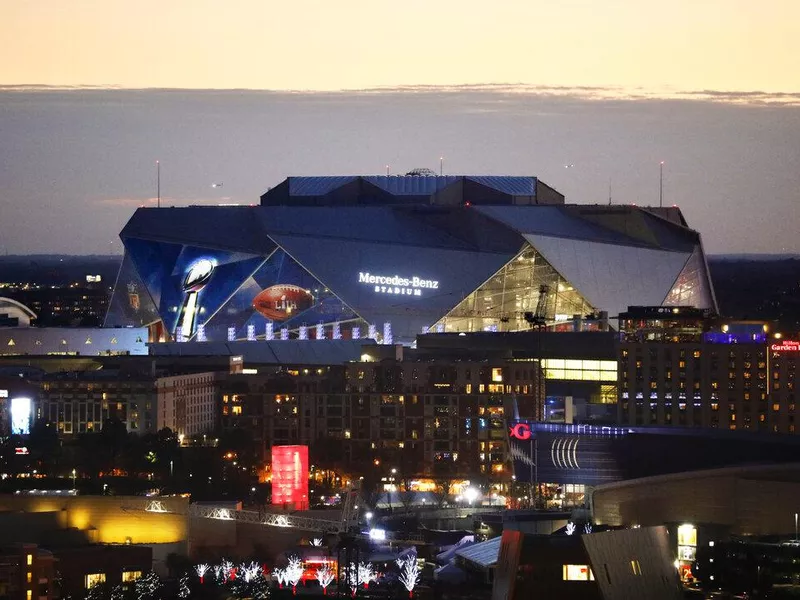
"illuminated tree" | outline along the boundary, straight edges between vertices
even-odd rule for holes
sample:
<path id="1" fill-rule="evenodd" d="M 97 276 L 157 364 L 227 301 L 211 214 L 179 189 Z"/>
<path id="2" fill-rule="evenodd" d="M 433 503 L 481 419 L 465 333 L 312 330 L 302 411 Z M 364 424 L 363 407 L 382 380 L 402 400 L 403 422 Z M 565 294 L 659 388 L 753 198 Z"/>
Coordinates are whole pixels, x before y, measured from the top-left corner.
<path id="1" fill-rule="evenodd" d="M 134 587 L 135 595 L 138 600 L 155 600 L 160 597 L 159 593 L 162 587 L 162 583 L 158 575 L 151 571 L 136 580 Z"/>
<path id="2" fill-rule="evenodd" d="M 195 566 L 195 571 L 202 585 L 204 582 L 204 575 L 208 572 L 210 568 L 208 564 L 202 563 Z"/>
<path id="3" fill-rule="evenodd" d="M 293 594 L 296 594 L 296 585 L 301 579 L 304 571 L 301 559 L 296 556 L 289 557 L 289 563 L 285 570 L 287 582 L 292 586 Z"/>
<path id="4" fill-rule="evenodd" d="M 286 569 L 280 568 L 275 568 L 272 574 L 277 580 L 279 585 L 279 588 L 283 588 L 284 582 L 285 584 L 287 580 L 287 576 Z"/>
<path id="5" fill-rule="evenodd" d="M 106 596 L 106 586 L 104 582 L 97 582 L 89 588 L 85 597 L 85 600 L 103 600 Z"/>
<path id="6" fill-rule="evenodd" d="M 566 530 L 565 531 L 566 535 L 570 535 L 570 536 L 574 534 L 576 530 L 576 525 L 572 522 L 568 522 L 566 526 Z"/>
<path id="7" fill-rule="evenodd" d="M 585 534 L 591 534 L 593 529 L 592 524 L 590 523 L 586 523 L 583 530 Z"/>
<path id="8" fill-rule="evenodd" d="M 356 574 L 358 583 L 363 585 L 366 590 L 370 582 L 377 580 L 377 575 L 371 563 L 360 562 L 358 565 Z"/>
<path id="9" fill-rule="evenodd" d="M 323 590 L 323 595 L 327 595 L 327 588 L 334 579 L 335 575 L 331 567 L 326 563 L 321 568 L 316 569 L 315 576 Z"/>
<path id="10" fill-rule="evenodd" d="M 419 568 L 416 554 L 411 554 L 403 559 L 399 581 L 402 583 L 409 593 L 409 598 L 413 598 L 413 591 L 419 580 Z"/>
<path id="11" fill-rule="evenodd" d="M 224 578 L 223 567 L 220 565 L 216 565 L 213 567 L 214 577 L 216 582 L 221 583 L 219 582 L 224 583 Z"/>
<path id="12" fill-rule="evenodd" d="M 320 538 L 315 538 L 311 540 L 310 545 L 316 547 L 321 547 L 322 545 L 322 539 Z"/>
<path id="13" fill-rule="evenodd" d="M 238 571 L 242 576 L 244 578 L 245 582 L 249 583 L 255 579 L 261 572 L 261 568 L 259 564 L 255 562 L 248 563 L 242 563 L 239 567 Z"/>
<path id="14" fill-rule="evenodd" d="M 191 591 L 189 585 L 189 574 L 185 574 L 180 577 L 179 581 L 178 598 L 183 599 L 188 599 L 191 595 Z"/>
<path id="15" fill-rule="evenodd" d="M 222 574 L 224 578 L 223 582 L 224 581 L 232 580 L 235 576 L 235 568 L 234 564 L 226 559 L 223 559 L 221 563 Z"/>
<path id="16" fill-rule="evenodd" d="M 109 595 L 110 600 L 124 600 L 128 595 L 125 588 L 120 583 L 111 590 L 110 597 Z"/>
<path id="17" fill-rule="evenodd" d="M 260 570 L 249 585 L 250 589 L 250 595 L 256 600 L 266 600 L 269 596 L 269 585 L 262 572 Z"/>

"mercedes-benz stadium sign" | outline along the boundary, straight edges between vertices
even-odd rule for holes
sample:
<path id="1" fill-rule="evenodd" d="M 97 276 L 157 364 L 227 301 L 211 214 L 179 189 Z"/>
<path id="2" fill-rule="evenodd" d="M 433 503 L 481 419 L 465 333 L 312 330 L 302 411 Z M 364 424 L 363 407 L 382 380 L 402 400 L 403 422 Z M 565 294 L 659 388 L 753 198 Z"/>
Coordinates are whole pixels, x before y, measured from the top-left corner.
<path id="1" fill-rule="evenodd" d="M 362 284 L 373 285 L 375 293 L 381 293 L 403 295 L 422 296 L 422 289 L 438 289 L 439 285 L 439 281 L 435 280 L 423 279 L 417 276 L 405 277 L 398 275 L 387 276 L 385 275 L 374 275 L 367 272 L 359 272 L 358 277 L 358 282 Z"/>

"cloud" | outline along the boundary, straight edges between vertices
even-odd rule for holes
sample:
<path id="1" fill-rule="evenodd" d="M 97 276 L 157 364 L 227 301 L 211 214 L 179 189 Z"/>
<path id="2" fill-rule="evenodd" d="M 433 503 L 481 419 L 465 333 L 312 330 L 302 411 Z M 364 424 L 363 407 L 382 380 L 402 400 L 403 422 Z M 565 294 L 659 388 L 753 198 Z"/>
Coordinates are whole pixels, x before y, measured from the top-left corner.
<path id="1" fill-rule="evenodd" d="M 516 83 L 486 83 L 481 84 L 433 85 L 406 85 L 365 88 L 342 89 L 337 91 L 317 90 L 235 88 L 231 89 L 215 88 L 126 88 L 116 85 L 89 85 L 55 86 L 35 84 L 0 85 L 0 92 L 63 92 L 78 91 L 83 92 L 100 91 L 165 92 L 197 92 L 214 93 L 237 92 L 257 92 L 267 94 L 335 98 L 345 96 L 405 95 L 410 94 L 445 94 L 466 92 L 491 94 L 495 96 L 508 95 L 547 98 L 568 98 L 578 100 L 624 100 L 631 101 L 654 100 L 683 100 L 752 105 L 800 106 L 800 92 L 770 92 L 759 90 L 681 90 L 669 87 L 655 88 L 613 86 L 565 86 Z"/>

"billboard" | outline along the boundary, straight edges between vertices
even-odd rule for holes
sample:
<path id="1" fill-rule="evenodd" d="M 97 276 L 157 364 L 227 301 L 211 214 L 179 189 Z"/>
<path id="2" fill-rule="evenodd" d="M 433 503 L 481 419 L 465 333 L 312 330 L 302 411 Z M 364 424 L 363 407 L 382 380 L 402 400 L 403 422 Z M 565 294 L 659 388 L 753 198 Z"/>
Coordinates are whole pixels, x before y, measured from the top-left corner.
<path id="1" fill-rule="evenodd" d="M 10 409 L 11 419 L 11 433 L 18 435 L 28 435 L 30 432 L 30 427 L 32 411 L 32 402 L 30 398 L 26 397 L 15 397 L 11 399 Z"/>
<path id="2" fill-rule="evenodd" d="M 296 510 L 307 510 L 309 499 L 308 476 L 309 478 L 308 446 L 302 445 L 289 445 L 285 446 L 272 446 L 272 505 L 290 506 Z"/>
<path id="3" fill-rule="evenodd" d="M 233 328 L 235 339 L 245 339 L 248 330 L 263 338 L 268 323 L 272 323 L 276 331 L 281 328 L 297 331 L 300 327 L 358 320 L 357 315 L 316 278 L 280 249 L 274 249 L 266 256 L 193 246 L 133 239 L 126 242 L 126 261 L 120 274 L 121 280 L 129 288 L 127 294 L 122 293 L 119 281 L 106 324 L 136 324 L 141 322 L 146 301 L 174 340 L 192 340 L 202 331 L 201 338 L 210 341 L 228 340 L 228 331 Z M 144 274 L 140 279 L 135 272 Z"/>

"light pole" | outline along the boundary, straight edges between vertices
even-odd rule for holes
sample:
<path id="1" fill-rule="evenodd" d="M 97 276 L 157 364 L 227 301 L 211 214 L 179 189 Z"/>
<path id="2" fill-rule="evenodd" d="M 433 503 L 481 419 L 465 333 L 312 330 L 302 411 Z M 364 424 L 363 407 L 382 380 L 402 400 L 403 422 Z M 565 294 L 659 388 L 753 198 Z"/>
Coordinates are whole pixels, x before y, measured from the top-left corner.
<path id="1" fill-rule="evenodd" d="M 660 174 L 659 207 L 663 209 L 663 171 L 664 161 L 660 161 Z"/>
<path id="2" fill-rule="evenodd" d="M 156 161 L 157 171 L 157 207 L 160 208 L 160 161 L 158 160 Z"/>
<path id="3" fill-rule="evenodd" d="M 76 488 L 76 469 L 73 468 L 71 473 L 73 481 L 73 490 L 77 489 Z"/>
<path id="4" fill-rule="evenodd" d="M 794 514 L 795 524 L 795 542 L 799 541 L 798 540 L 798 513 L 796 513 Z"/>

